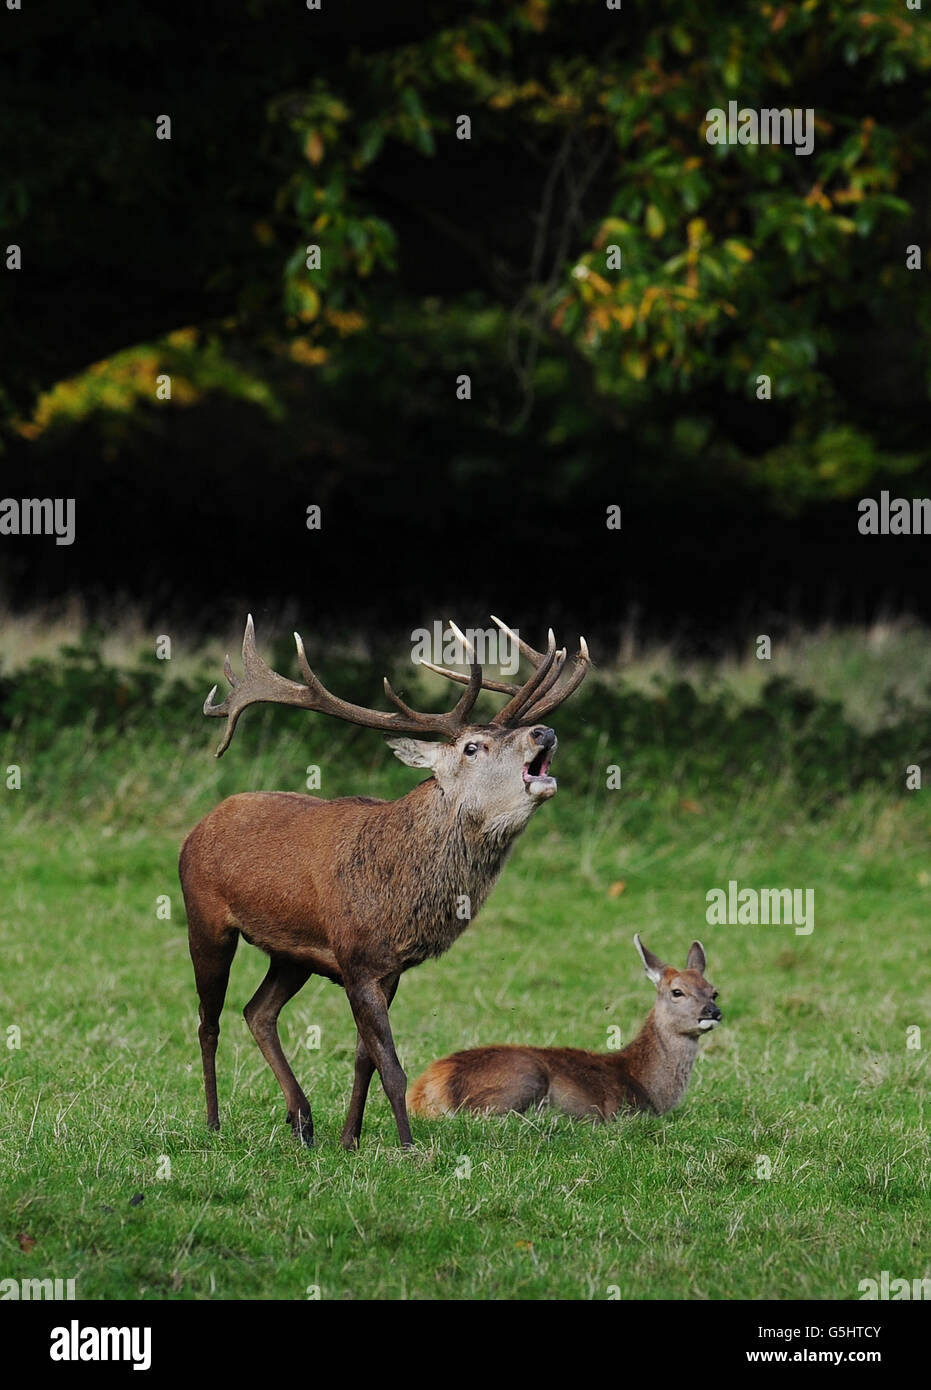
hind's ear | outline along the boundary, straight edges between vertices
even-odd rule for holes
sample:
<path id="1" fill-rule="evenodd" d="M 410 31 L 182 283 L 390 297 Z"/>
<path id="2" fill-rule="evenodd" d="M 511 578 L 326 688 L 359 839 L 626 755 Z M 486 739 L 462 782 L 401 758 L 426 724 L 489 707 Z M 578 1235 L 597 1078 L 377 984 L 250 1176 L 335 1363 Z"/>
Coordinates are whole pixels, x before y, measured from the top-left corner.
<path id="1" fill-rule="evenodd" d="M 706 959 L 702 943 L 694 940 L 691 944 L 688 955 L 686 968 L 696 970 L 703 975 L 706 965 Z"/>
<path id="2" fill-rule="evenodd" d="M 634 943 L 643 963 L 647 976 L 657 988 L 667 967 L 662 961 L 644 946 L 638 934 L 634 935 Z"/>

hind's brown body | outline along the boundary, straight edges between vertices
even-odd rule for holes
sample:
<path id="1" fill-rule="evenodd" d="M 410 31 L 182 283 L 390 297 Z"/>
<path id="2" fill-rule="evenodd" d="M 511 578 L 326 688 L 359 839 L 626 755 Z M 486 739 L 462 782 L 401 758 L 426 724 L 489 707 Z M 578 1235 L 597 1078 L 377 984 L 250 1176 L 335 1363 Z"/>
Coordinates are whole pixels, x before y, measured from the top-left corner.
<path id="1" fill-rule="evenodd" d="M 620 1067 L 609 1065 L 614 1059 L 580 1049 L 498 1045 L 462 1051 L 433 1063 L 416 1081 L 407 1095 L 409 1112 L 434 1117 L 464 1109 L 482 1113 L 523 1112 L 546 1102 L 575 1117 L 607 1121 L 620 1110 L 654 1109 L 647 1095 L 635 1080 Z"/>
<path id="2" fill-rule="evenodd" d="M 576 1049 L 497 1045 L 458 1052 L 432 1063 L 410 1089 L 407 1099 L 409 1111 L 431 1118 L 464 1110 L 488 1114 L 520 1112 L 547 1103 L 577 1119 L 607 1120 L 622 1112 L 646 1111 L 662 1115 L 679 1103 L 687 1091 L 700 1037 L 721 1019 L 714 989 L 703 977 L 705 958 L 700 943 L 693 942 L 685 971 L 664 965 L 634 937 L 648 974 L 659 995 L 639 1034 L 624 1050 L 603 1054 Z"/>

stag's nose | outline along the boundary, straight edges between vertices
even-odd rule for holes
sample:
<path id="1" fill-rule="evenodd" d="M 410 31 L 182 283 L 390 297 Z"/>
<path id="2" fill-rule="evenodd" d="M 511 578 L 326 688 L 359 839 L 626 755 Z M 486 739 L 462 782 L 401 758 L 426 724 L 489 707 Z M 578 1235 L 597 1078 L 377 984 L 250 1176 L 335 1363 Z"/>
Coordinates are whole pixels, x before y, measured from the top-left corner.
<path id="1" fill-rule="evenodd" d="M 706 1006 L 702 1011 L 701 1018 L 709 1018 L 715 1021 L 720 1021 L 722 1017 L 721 1011 L 714 1003 Z"/>
<path id="2" fill-rule="evenodd" d="M 531 735 L 535 741 L 544 749 L 549 749 L 555 746 L 557 740 L 555 732 L 552 728 L 543 726 L 536 726 L 531 731 Z"/>

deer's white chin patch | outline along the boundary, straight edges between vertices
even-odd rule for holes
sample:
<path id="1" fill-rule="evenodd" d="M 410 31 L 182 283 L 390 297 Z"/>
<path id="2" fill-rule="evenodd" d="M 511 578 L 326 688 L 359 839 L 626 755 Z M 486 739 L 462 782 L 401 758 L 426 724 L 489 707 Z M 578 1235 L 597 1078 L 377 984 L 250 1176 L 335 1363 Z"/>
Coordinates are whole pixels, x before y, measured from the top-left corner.
<path id="1" fill-rule="evenodd" d="M 530 796 L 539 799 L 548 799 L 557 793 L 557 782 L 552 776 L 546 775 L 534 777 L 528 777 L 525 770 L 525 777 L 526 789 Z"/>
<path id="2" fill-rule="evenodd" d="M 699 1022 L 698 1026 L 701 1031 L 708 1031 L 714 1029 L 717 1025 L 717 1020 L 705 1019 Z"/>

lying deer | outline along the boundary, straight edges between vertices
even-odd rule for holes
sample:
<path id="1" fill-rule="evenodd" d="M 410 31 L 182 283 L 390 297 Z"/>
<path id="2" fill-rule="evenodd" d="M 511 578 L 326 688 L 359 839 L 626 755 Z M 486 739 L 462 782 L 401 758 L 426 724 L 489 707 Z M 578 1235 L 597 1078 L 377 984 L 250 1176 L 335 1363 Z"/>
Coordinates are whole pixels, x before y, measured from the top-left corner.
<path id="1" fill-rule="evenodd" d="M 232 690 L 218 706 L 208 694 L 203 713 L 228 720 L 217 757 L 227 749 L 242 711 L 253 702 L 280 703 L 320 712 L 391 735 L 389 745 L 401 761 L 431 775 L 397 802 L 356 796 L 331 800 L 285 792 L 240 793 L 222 802 L 191 831 L 180 850 L 180 875 L 189 924 L 189 941 L 200 1005 L 200 1039 L 209 1127 L 219 1129 L 215 1057 L 230 968 L 240 936 L 270 956 L 269 972 L 244 1011 L 248 1025 L 285 1095 L 292 1130 L 305 1145 L 313 1142 L 312 1110 L 282 1051 L 277 1029 L 278 1013 L 314 973 L 344 987 L 358 1028 L 354 1084 L 341 1142 L 349 1149 L 358 1144 L 370 1078 L 377 1068 L 393 1111 L 402 1146 L 412 1142 L 405 1101 L 406 1078 L 397 1055 L 387 1014 L 402 973 L 449 948 L 483 905 L 515 840 L 538 807 L 554 796 L 558 787 L 549 770 L 558 739 L 543 721 L 579 686 L 591 664 L 584 638 L 569 668 L 550 630 L 546 652 L 536 651 L 494 618 L 534 668 L 522 686 L 486 679 L 466 639 L 454 628 L 470 659 L 469 676 L 424 663 L 467 689 L 448 713 L 416 713 L 384 682 L 396 712 L 384 713 L 347 703 L 328 692 L 309 667 L 300 637 L 294 634 L 303 683 L 288 680 L 268 668 L 258 654 L 250 615 L 242 648 L 244 679 L 234 677 L 228 656 L 223 668 Z M 471 724 L 468 718 L 483 688 L 510 697 L 489 724 Z"/>
<path id="2" fill-rule="evenodd" d="M 412 1113 L 433 1117 L 465 1110 L 487 1114 L 522 1112 L 546 1102 L 575 1118 L 609 1120 L 621 1112 L 641 1110 L 663 1115 L 679 1104 L 687 1089 L 700 1038 L 722 1020 L 715 988 L 704 978 L 705 956 L 701 942 L 692 942 L 683 972 L 661 962 L 635 935 L 634 941 L 650 980 L 656 987 L 659 995 L 638 1036 L 621 1051 L 603 1054 L 568 1048 L 542 1048 L 519 1046 L 488 1046 L 460 1052 L 432 1063 L 409 1090 L 408 1105 Z"/>

